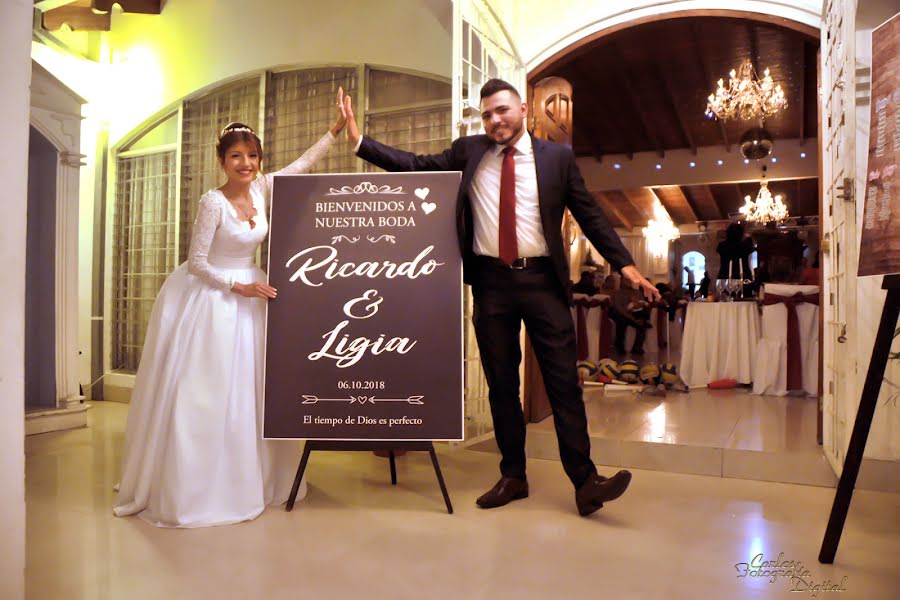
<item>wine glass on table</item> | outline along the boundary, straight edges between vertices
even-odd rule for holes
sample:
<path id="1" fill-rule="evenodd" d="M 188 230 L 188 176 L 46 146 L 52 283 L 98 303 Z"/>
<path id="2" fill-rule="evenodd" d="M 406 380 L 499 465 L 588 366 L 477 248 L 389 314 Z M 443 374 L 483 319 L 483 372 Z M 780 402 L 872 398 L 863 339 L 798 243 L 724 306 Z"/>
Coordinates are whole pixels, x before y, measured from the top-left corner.
<path id="1" fill-rule="evenodd" d="M 717 301 L 726 301 L 726 289 L 727 279 L 716 279 L 716 291 Z"/>

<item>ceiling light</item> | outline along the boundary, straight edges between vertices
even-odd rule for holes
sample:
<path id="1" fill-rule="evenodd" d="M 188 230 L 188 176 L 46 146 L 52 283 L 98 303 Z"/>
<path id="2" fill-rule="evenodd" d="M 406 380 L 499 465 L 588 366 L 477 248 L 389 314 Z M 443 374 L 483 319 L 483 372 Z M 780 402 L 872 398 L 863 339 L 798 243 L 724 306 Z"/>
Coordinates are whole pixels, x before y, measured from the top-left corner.
<path id="1" fill-rule="evenodd" d="M 722 78 L 717 81 L 718 87 L 714 93 L 709 95 L 706 114 L 723 120 L 736 119 L 746 120 L 761 119 L 772 116 L 788 106 L 785 95 L 780 85 L 773 83 L 769 69 L 765 70 L 760 79 L 750 60 L 745 60 L 736 70 L 732 68 L 727 89 Z"/>
<path id="2" fill-rule="evenodd" d="M 647 226 L 642 229 L 643 234 L 647 241 L 649 251 L 654 256 L 660 258 L 666 256 L 668 253 L 669 242 L 680 237 L 680 233 L 668 214 L 659 201 L 656 200 L 653 207 L 654 218 L 649 220 Z"/>
<path id="3" fill-rule="evenodd" d="M 767 181 L 765 181 L 765 167 L 763 167 L 763 177 L 760 182 L 760 187 L 755 200 L 752 200 L 750 195 L 745 196 L 745 205 L 738 209 L 747 221 L 765 224 L 773 221 L 777 223 L 785 220 L 789 215 L 781 195 L 777 195 L 773 197 L 767 186 Z"/>

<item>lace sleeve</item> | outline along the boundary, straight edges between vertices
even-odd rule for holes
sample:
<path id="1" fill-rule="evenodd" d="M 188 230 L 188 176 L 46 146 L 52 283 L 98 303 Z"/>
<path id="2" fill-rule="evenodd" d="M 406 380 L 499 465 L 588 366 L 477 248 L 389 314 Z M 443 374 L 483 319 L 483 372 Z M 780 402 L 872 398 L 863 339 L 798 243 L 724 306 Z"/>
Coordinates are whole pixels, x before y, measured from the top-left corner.
<path id="1" fill-rule="evenodd" d="M 193 226 L 188 258 L 188 271 L 213 287 L 227 291 L 231 289 L 233 282 L 231 277 L 225 276 L 208 263 L 208 252 L 221 218 L 222 206 L 210 193 L 201 198 L 196 219 Z"/>
<path id="2" fill-rule="evenodd" d="M 308 172 L 329 150 L 336 139 L 329 130 L 312 146 L 305 151 L 299 158 L 287 166 L 280 170 L 270 173 L 264 174 L 264 184 L 267 200 L 271 199 L 271 192 L 275 176 L 280 175 L 302 174 Z"/>

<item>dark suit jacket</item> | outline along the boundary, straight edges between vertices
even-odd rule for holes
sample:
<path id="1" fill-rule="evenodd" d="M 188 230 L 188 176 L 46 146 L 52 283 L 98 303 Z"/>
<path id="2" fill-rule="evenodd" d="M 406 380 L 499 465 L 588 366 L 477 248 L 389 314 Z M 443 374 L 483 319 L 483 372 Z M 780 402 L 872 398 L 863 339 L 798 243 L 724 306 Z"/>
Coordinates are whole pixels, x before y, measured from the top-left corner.
<path id="1" fill-rule="evenodd" d="M 541 219 L 544 235 L 562 290 L 566 290 L 569 284 L 569 270 L 565 254 L 561 228 L 565 208 L 569 208 L 589 240 L 617 272 L 634 261 L 590 193 L 586 190 L 583 179 L 576 165 L 574 153 L 569 147 L 532 137 Z M 471 182 L 483 156 L 495 144 L 485 134 L 458 138 L 444 153 L 432 155 L 417 155 L 390 147 L 364 136 L 357 156 L 388 171 L 398 172 L 421 171 L 462 171 L 462 177 L 456 208 L 458 234 L 464 269 L 464 280 L 471 285 L 475 272 L 474 265 L 472 211 L 470 199 Z"/>

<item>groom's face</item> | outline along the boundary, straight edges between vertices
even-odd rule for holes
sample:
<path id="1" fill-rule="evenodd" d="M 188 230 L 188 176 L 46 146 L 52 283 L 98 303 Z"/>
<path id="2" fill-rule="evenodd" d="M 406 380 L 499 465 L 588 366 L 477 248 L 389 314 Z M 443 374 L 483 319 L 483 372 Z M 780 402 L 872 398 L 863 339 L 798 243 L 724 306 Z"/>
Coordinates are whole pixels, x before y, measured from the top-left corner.
<path id="1" fill-rule="evenodd" d="M 496 143 L 502 145 L 518 140 L 524 128 L 524 120 L 527 110 L 525 105 L 517 95 L 508 90 L 502 90 L 481 100 L 481 114 L 484 128 L 488 137 Z"/>

